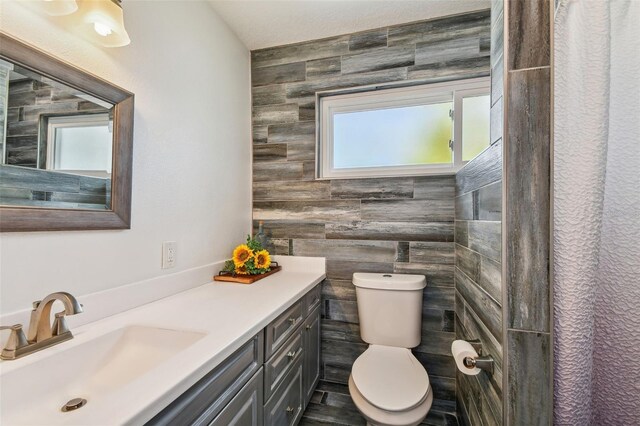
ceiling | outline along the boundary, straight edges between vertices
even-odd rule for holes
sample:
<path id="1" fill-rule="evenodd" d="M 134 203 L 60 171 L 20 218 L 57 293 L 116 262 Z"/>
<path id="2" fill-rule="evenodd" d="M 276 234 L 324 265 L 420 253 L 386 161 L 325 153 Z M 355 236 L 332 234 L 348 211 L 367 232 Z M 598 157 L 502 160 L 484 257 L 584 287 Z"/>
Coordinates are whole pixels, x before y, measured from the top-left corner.
<path id="1" fill-rule="evenodd" d="M 218 13 L 245 44 L 251 50 L 317 39 L 398 24 L 482 9 L 490 8 L 490 0 L 208 0 Z"/>

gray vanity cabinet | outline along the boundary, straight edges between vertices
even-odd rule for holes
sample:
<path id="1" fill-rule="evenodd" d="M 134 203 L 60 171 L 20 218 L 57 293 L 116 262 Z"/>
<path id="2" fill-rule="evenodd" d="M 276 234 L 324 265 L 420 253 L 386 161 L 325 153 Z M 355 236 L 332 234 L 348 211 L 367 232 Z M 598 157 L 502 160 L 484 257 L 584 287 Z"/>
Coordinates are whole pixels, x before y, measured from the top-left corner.
<path id="1" fill-rule="evenodd" d="M 298 358 L 293 367 L 288 373 L 285 379 L 265 405 L 264 414 L 264 420 L 265 426 L 295 426 L 300 420 L 305 408 L 303 399 L 302 378 L 303 374 L 302 359 Z"/>
<path id="2" fill-rule="evenodd" d="M 184 393 L 147 423 L 148 426 L 199 425 L 209 425 L 228 405 L 247 383 L 255 379 L 255 375 L 259 375 L 258 383 L 262 386 L 262 370 L 264 345 L 263 332 L 261 331 Z"/>
<path id="3" fill-rule="evenodd" d="M 148 422 L 147 426 L 191 425 L 224 426 L 228 425 L 245 426 L 294 426 L 299 422 L 317 384 L 320 372 L 320 288 L 319 284 L 293 304 L 255 336 Z"/>
<path id="4" fill-rule="evenodd" d="M 283 313 L 270 323 L 265 329 L 266 340 L 265 353 L 265 358 L 268 359 L 278 350 L 297 329 L 306 315 L 306 310 L 305 299 L 304 297 L 295 303 Z"/>
<path id="5" fill-rule="evenodd" d="M 238 393 L 210 424 L 210 426 L 263 426 L 263 370 L 261 369 Z"/>
<path id="6" fill-rule="evenodd" d="M 320 378 L 320 310 L 318 305 L 307 318 L 303 324 L 303 346 L 304 350 L 303 365 L 303 383 L 304 401 L 305 407 L 309 402 Z"/>
<path id="7" fill-rule="evenodd" d="M 305 316 L 309 315 L 314 309 L 314 308 L 320 304 L 321 296 L 321 285 L 317 285 L 304 296 Z"/>
<path id="8" fill-rule="evenodd" d="M 276 390 L 286 379 L 287 374 L 293 367 L 297 361 L 305 356 L 304 341 L 303 336 L 305 331 L 303 327 L 298 327 L 296 331 L 276 353 L 272 357 L 265 361 L 264 367 L 265 373 L 265 400 L 268 400 Z"/>
<path id="9" fill-rule="evenodd" d="M 320 367 L 320 286 L 317 285 L 265 328 L 265 398 L 264 421 L 265 426 L 294 426 L 299 422 L 319 379 Z"/>

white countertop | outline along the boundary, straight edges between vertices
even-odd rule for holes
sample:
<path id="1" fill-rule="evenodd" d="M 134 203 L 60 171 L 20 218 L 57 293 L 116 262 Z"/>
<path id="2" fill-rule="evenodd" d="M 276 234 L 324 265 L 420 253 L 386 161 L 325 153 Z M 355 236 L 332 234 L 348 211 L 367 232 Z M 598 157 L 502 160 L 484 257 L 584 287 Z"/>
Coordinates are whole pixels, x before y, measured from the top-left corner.
<path id="1" fill-rule="evenodd" d="M 284 270 L 250 285 L 218 282 L 212 282 L 118 314 L 72 329 L 74 339 L 18 360 L 0 362 L 0 383 L 3 375 L 19 369 L 28 369 L 30 364 L 50 355 L 64 351 L 120 328 L 133 325 L 202 332 L 205 336 L 134 381 L 125 385 L 116 393 L 107 395 L 98 400 L 92 400 L 90 395 L 84 396 L 91 402 L 78 411 L 49 413 L 47 424 L 141 424 L 150 419 L 220 363 L 312 288 L 325 278 L 324 258 L 293 258 L 285 259 L 281 258 Z M 39 409 L 25 404 L 22 409 L 30 411 Z M 8 425 L 2 418 L 9 413 L 0 414 L 0 423 Z M 1 393 L 12 391 L 0 385 Z"/>

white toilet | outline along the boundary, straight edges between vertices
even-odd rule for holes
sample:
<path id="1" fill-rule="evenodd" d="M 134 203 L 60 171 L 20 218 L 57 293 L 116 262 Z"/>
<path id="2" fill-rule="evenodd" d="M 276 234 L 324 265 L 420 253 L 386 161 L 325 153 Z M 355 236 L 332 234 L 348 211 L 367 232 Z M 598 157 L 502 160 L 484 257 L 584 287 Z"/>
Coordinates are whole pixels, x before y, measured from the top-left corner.
<path id="1" fill-rule="evenodd" d="M 354 362 L 349 380 L 349 391 L 356 406 L 367 420 L 369 425 L 382 426 L 403 426 L 418 425 L 426 416 L 432 404 L 433 396 L 427 372 L 409 349 L 418 346 L 421 340 L 421 327 L 423 290 L 426 285 L 425 277 L 421 275 L 354 273 L 353 280 L 356 290 L 361 337 L 370 347 Z"/>

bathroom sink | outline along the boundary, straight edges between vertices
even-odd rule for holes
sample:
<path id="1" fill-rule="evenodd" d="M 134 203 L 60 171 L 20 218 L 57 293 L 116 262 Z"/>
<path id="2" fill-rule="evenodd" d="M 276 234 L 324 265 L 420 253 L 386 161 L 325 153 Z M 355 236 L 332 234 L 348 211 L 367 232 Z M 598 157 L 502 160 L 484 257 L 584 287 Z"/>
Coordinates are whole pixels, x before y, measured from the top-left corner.
<path id="1" fill-rule="evenodd" d="M 89 340 L 70 348 L 42 358 L 25 366 L 1 375 L 0 393 L 1 423 L 9 425 L 14 424 L 36 424 L 65 422 L 65 417 L 88 410 L 91 404 L 120 391 L 128 384 L 147 373 L 204 337 L 205 333 L 141 326 L 127 326 Z M 61 406 L 75 398 L 87 399 L 87 404 L 73 412 L 61 413 Z"/>

